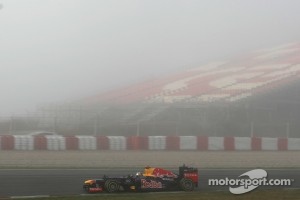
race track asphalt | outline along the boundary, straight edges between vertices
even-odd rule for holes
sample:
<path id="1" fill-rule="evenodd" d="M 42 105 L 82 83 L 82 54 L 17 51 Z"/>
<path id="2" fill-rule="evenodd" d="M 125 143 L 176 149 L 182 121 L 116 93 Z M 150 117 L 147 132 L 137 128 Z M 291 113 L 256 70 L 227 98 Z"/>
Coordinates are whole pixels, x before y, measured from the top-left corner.
<path id="1" fill-rule="evenodd" d="M 0 169 L 0 198 L 15 196 L 30 196 L 41 195 L 60 196 L 79 195 L 83 193 L 82 186 L 84 180 L 91 178 L 101 178 L 104 174 L 110 176 L 114 176 L 134 174 L 139 169 Z M 196 189 L 206 191 L 210 190 L 215 191 L 221 190 L 228 191 L 228 186 L 208 186 L 208 179 L 220 179 L 228 177 L 229 179 L 234 178 L 252 169 L 199 169 L 199 187 Z M 280 188 L 300 188 L 300 169 L 265 169 L 268 173 L 268 179 L 292 179 L 293 181 L 292 186 L 271 186 L 258 187 L 261 188 L 268 187 L 273 189 Z M 174 173 L 178 171 L 173 168 Z"/>

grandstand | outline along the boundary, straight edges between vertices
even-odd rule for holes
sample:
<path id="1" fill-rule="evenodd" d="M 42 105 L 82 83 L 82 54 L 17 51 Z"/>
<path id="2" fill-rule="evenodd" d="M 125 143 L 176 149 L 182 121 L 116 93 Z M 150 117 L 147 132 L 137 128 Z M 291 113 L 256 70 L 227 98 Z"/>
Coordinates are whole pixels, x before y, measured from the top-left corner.
<path id="1" fill-rule="evenodd" d="M 220 136 L 255 136 L 278 137 L 300 137 L 300 43 L 294 43 L 273 48 L 260 50 L 227 62 L 215 62 L 180 72 L 164 77 L 99 94 L 75 103 L 64 105 L 46 105 L 38 110 L 39 115 L 44 117 L 39 123 L 40 129 L 51 129 L 61 133 L 107 135 L 197 135 Z"/>
<path id="2" fill-rule="evenodd" d="M 101 102 L 118 103 L 131 103 L 135 102 L 156 103 L 197 102 L 235 102 L 254 95 L 259 92 L 268 90 L 283 84 L 282 82 L 290 81 L 298 78 L 300 69 L 300 44 L 291 44 L 275 48 L 258 51 L 239 59 L 228 62 L 218 62 L 185 71 L 169 76 L 139 84 L 102 94 L 88 100 L 97 103 Z"/>
<path id="3" fill-rule="evenodd" d="M 248 136 L 252 135 L 265 136 L 299 136 L 299 100 L 300 48 L 300 44 L 295 43 L 257 51 L 237 59 L 226 62 L 216 62 L 150 81 L 111 91 L 85 99 L 83 104 L 91 108 L 101 105 L 107 107 L 106 111 L 99 115 L 106 128 L 102 131 L 111 134 L 174 135 L 209 135 L 220 136 L 227 135 Z"/>

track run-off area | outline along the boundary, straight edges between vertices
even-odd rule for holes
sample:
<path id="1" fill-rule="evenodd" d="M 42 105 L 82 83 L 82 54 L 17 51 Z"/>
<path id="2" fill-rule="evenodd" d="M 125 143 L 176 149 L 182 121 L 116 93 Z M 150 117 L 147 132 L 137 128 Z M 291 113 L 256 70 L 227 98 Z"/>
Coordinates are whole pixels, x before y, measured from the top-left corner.
<path id="1" fill-rule="evenodd" d="M 282 151 L 280 152 L 268 151 L 251 152 L 247 151 L 242 152 L 188 151 L 0 151 L 0 198 L 27 196 L 62 196 L 79 195 L 83 194 L 82 185 L 84 180 L 91 178 L 100 178 L 104 175 L 113 176 L 123 176 L 134 174 L 138 171 L 142 171 L 145 166 L 149 165 L 153 167 L 162 167 L 173 171 L 177 174 L 179 165 L 186 164 L 199 169 L 199 184 L 198 191 L 229 191 L 228 186 L 208 186 L 208 179 L 221 179 L 228 178 L 236 179 L 242 174 L 250 170 L 257 169 L 263 169 L 267 171 L 269 179 L 293 179 L 292 186 L 260 186 L 255 190 L 264 189 L 287 189 L 300 188 L 300 151 Z"/>

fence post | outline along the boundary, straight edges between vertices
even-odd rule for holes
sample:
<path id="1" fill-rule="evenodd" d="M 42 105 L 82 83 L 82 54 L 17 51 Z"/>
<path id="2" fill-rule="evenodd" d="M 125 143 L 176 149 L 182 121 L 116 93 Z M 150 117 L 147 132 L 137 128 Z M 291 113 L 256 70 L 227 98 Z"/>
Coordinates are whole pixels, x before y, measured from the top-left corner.
<path id="1" fill-rule="evenodd" d="M 254 122 L 252 121 L 250 125 L 250 134 L 251 138 L 254 137 Z"/>
<path id="2" fill-rule="evenodd" d="M 290 124 L 288 121 L 286 124 L 286 137 L 289 138 L 290 134 Z"/>

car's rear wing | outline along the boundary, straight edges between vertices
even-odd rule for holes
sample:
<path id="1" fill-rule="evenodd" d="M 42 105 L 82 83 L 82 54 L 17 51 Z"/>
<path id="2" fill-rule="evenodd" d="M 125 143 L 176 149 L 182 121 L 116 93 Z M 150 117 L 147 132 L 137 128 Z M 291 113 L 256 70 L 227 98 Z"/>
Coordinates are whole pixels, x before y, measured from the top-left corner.
<path id="1" fill-rule="evenodd" d="M 179 175 L 181 178 L 185 178 L 190 179 L 194 182 L 195 186 L 198 186 L 198 170 L 197 168 L 189 167 L 188 167 L 184 165 L 180 167 L 179 168 Z"/>

